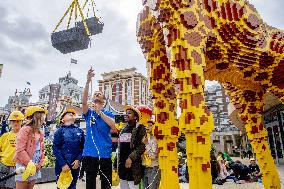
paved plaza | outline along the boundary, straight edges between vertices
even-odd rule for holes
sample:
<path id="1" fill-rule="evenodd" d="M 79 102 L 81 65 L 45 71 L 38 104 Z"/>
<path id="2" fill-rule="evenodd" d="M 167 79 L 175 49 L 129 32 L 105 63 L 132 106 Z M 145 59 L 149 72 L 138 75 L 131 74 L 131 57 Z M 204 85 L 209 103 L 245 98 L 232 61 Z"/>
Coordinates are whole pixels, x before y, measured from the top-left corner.
<path id="1" fill-rule="evenodd" d="M 236 184 L 233 182 L 227 182 L 222 185 L 213 185 L 213 189 L 264 189 L 264 187 L 262 184 L 258 183 L 250 183 Z M 37 184 L 35 187 L 35 189 L 54 189 L 56 188 L 56 184 L 54 183 L 48 183 L 44 184 Z M 281 182 L 281 188 L 283 188 L 284 189 L 284 165 L 282 165 L 277 167 L 280 176 Z M 83 182 L 80 180 L 77 185 L 77 189 L 85 189 L 85 182 Z M 238 159 L 241 160 L 244 164 L 248 165 L 249 164 L 249 160 L 247 159 Z M 181 184 L 181 189 L 188 189 L 188 184 Z M 120 187 L 112 187 L 112 189 L 120 189 Z M 99 183 L 99 179 L 97 179 L 98 186 L 100 185 Z M 235 159 L 236 160 L 239 158 Z M 98 189 L 100 189 L 99 187 Z"/>

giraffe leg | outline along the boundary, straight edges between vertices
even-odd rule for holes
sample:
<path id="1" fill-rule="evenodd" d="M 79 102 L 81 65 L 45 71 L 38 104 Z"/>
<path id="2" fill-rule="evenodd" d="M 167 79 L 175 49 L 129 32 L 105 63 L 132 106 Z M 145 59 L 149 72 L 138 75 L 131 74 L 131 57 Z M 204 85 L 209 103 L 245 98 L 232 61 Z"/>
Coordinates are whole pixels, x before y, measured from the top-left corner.
<path id="1" fill-rule="evenodd" d="M 270 188 L 280 189 L 280 182 L 278 173 L 273 159 L 271 155 L 271 151 L 268 144 L 267 137 L 267 132 L 264 126 L 262 118 L 263 110 L 263 92 L 259 89 L 250 89 L 242 90 L 225 84 L 224 86 L 227 90 L 228 94 L 230 95 L 231 101 L 235 106 L 239 112 L 240 117 L 243 122 L 251 145 L 253 149 L 256 154 L 256 157 L 260 166 L 261 171 L 263 175 L 263 183 L 266 189 Z"/>
<path id="2" fill-rule="evenodd" d="M 178 139 L 179 133 L 178 123 L 176 119 L 176 96 L 173 82 L 172 81 L 172 75 L 169 68 L 170 66 L 164 44 L 162 31 L 154 16 L 152 15 L 150 10 L 146 6 L 139 16 L 141 19 L 140 27 L 138 31 L 138 39 L 148 62 L 148 74 L 150 77 L 150 89 L 153 95 L 154 111 L 156 119 L 154 133 L 158 140 L 159 158 L 159 167 L 161 170 L 161 176 L 160 189 L 168 188 L 177 189 L 179 188 L 178 169 L 178 165 L 177 148 L 176 144 Z"/>
<path id="3" fill-rule="evenodd" d="M 211 171 L 210 166 L 210 161 L 211 139 L 210 135 L 214 127 L 213 117 L 207 109 L 206 110 L 203 90 L 204 84 L 204 79 L 202 66 L 197 69 L 198 66 L 194 66 L 195 69 L 184 70 L 180 70 L 175 67 L 173 69 L 176 74 L 176 78 L 175 83 L 180 87 L 180 91 L 178 97 L 181 109 L 181 115 L 179 119 L 179 125 L 186 137 L 186 141 L 187 161 L 189 173 L 189 182 L 190 188 L 200 188 L 200 189 L 212 187 Z M 186 72 L 190 72 L 189 76 L 184 78 L 183 76 Z M 190 62 L 195 63 L 194 57 Z M 173 54 L 181 53 L 183 52 L 174 52 Z M 187 49 L 189 54 L 189 49 Z"/>
<path id="4" fill-rule="evenodd" d="M 203 70 L 205 66 L 205 58 L 204 49 L 210 29 L 205 27 L 205 22 L 199 19 L 200 9 L 201 3 L 198 1 L 179 1 L 161 0 L 158 6 L 160 11 L 159 19 L 162 24 L 168 53 L 167 53 L 170 58 L 171 67 L 176 87 L 178 94 L 179 103 L 182 111 L 179 120 L 179 128 L 181 128 L 186 137 L 187 153 L 187 161 L 189 173 L 189 184 L 190 188 L 198 189 L 211 188 L 212 186 L 212 181 L 210 165 L 210 158 L 211 140 L 210 135 L 214 127 L 212 117 L 205 107 L 204 92 L 204 83 L 205 83 Z"/>
<path id="5" fill-rule="evenodd" d="M 158 140 L 159 158 L 159 166 L 161 170 L 161 177 L 160 188 L 179 188 L 178 172 L 178 168 L 177 147 L 176 145 L 178 138 L 180 132 L 179 131 L 178 124 L 176 118 L 176 97 L 173 83 L 168 80 L 166 76 L 171 75 L 170 71 L 165 63 L 161 61 L 161 57 L 165 55 L 163 51 L 158 52 L 160 55 L 153 64 L 151 70 L 151 82 L 150 87 L 152 91 L 153 95 L 154 103 L 154 110 L 156 118 L 155 136 L 156 136 Z M 156 75 L 159 73 L 160 77 Z M 158 47 L 155 48 L 158 50 Z M 159 44 L 155 44 L 155 46 Z"/>

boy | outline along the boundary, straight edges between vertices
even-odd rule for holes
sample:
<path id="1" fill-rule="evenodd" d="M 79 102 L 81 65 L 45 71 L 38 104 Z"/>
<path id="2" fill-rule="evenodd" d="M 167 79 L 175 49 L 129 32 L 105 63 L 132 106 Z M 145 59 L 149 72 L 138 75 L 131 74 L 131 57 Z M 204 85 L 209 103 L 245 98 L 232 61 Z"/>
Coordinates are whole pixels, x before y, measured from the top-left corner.
<path id="1" fill-rule="evenodd" d="M 53 151 L 56 158 L 55 171 L 58 180 L 61 172 L 68 172 L 70 169 L 72 174 L 73 179 L 69 189 L 76 189 L 76 184 L 78 179 L 80 168 L 79 168 L 83 150 L 84 146 L 84 133 L 82 129 L 74 125 L 76 114 L 75 109 L 68 109 L 61 115 L 60 119 L 61 127 L 55 132 L 54 136 Z"/>
<path id="2" fill-rule="evenodd" d="M 14 171 L 14 168 L 16 164 L 13 160 L 13 157 L 16 151 L 16 138 L 21 126 L 24 119 L 24 115 L 19 111 L 13 111 L 8 118 L 11 129 L 11 131 L 3 134 L 0 138 L 0 177 L 1 177 Z M 13 177 L 5 181 L 1 182 L 0 183 L 0 188 L 14 188 L 16 187 L 15 182 L 15 177 Z"/>

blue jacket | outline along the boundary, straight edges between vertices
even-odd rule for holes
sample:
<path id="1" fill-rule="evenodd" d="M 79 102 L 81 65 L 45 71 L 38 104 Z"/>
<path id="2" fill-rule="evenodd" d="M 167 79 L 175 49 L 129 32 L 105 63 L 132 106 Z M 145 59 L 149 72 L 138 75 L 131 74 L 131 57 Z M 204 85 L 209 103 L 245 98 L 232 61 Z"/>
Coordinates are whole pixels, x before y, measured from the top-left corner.
<path id="1" fill-rule="evenodd" d="M 55 132 L 54 136 L 53 147 L 53 151 L 56 158 L 56 162 L 55 166 L 56 172 L 61 172 L 61 168 L 66 164 L 70 166 L 71 169 L 71 164 L 76 160 L 77 160 L 81 161 L 85 138 L 84 140 L 84 133 L 82 129 L 78 127 L 73 124 L 74 125 L 67 126 L 63 125 Z"/>

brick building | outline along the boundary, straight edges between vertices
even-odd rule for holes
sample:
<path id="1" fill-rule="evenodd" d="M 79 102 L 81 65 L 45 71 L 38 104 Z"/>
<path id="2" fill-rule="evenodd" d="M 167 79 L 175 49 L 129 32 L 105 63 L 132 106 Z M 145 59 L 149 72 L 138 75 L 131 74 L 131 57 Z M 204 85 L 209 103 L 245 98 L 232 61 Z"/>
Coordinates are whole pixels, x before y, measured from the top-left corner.
<path id="1" fill-rule="evenodd" d="M 112 103 L 113 102 L 123 105 L 150 105 L 149 97 L 148 84 L 147 78 L 140 73 L 135 72 L 137 69 L 133 67 L 133 68 L 116 71 L 112 71 L 107 73 L 102 73 L 103 80 L 98 80 L 99 86 L 99 90 L 103 92 L 108 100 Z"/>

